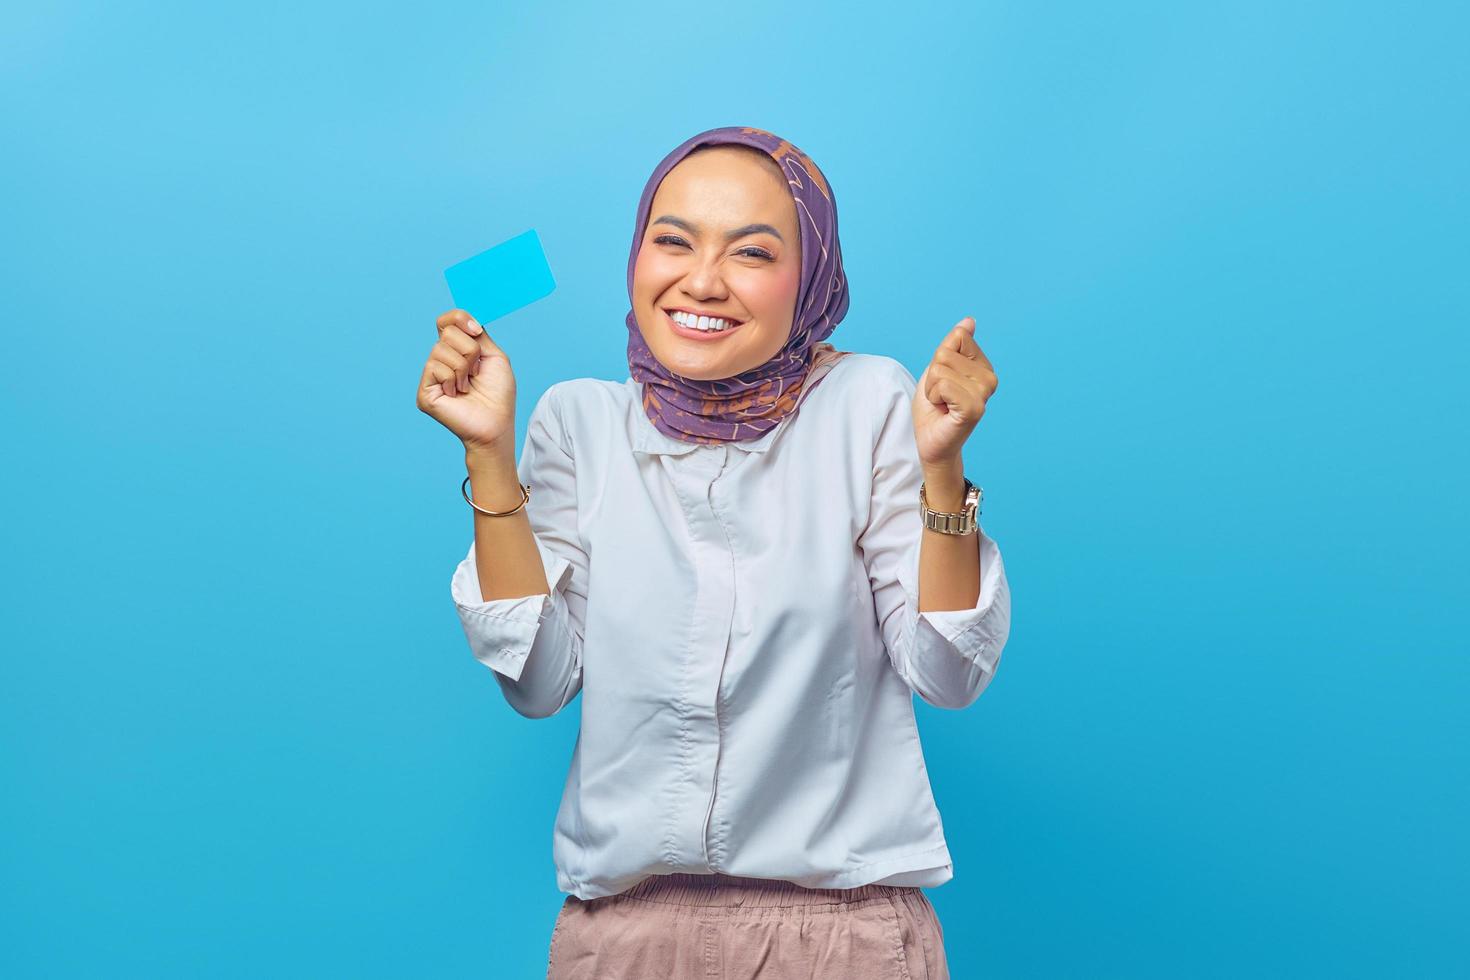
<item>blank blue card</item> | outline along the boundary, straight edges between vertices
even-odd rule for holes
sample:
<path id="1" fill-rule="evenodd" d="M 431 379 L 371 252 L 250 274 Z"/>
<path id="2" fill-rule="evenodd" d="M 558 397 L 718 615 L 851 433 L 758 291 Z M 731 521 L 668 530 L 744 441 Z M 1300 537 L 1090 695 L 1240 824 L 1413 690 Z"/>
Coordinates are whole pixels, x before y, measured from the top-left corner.
<path id="1" fill-rule="evenodd" d="M 482 324 L 506 315 L 550 294 L 555 289 L 555 281 L 536 231 L 532 229 L 446 269 L 444 274 L 456 306 L 467 311 Z"/>

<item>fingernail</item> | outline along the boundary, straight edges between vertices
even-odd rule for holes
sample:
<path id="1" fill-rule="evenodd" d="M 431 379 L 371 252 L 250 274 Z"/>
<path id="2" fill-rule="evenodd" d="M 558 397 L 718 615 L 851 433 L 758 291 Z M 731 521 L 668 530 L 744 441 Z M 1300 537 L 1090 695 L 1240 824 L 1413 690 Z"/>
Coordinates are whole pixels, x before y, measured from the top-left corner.
<path id="1" fill-rule="evenodd" d="M 478 323 L 475 319 L 471 318 L 469 322 L 472 334 L 477 335 L 483 332 L 483 328 Z"/>

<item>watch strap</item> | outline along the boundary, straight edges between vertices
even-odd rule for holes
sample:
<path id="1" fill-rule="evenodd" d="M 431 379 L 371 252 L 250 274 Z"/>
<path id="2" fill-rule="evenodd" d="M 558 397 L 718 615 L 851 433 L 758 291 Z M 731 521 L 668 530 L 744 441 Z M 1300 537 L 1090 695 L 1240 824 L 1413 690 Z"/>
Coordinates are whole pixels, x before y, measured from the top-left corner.
<path id="1" fill-rule="evenodd" d="M 936 511 L 928 507 L 924 485 L 921 481 L 920 496 L 920 511 L 924 528 L 941 533 L 954 534 L 969 534 L 977 529 L 983 490 L 966 478 L 965 483 L 965 497 L 961 512 Z"/>

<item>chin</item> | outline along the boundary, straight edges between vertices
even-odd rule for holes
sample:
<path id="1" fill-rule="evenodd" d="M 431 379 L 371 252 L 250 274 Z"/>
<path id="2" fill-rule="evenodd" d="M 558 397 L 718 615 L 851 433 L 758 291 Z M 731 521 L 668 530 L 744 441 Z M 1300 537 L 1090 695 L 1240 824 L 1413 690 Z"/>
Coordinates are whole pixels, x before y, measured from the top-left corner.
<path id="1" fill-rule="evenodd" d="M 655 357 L 671 372 L 689 380 L 710 381 L 724 379 L 743 372 L 748 368 L 732 367 L 702 360 L 694 361 L 682 361 L 677 358 L 660 357 L 655 350 Z"/>
<path id="2" fill-rule="evenodd" d="M 721 380 L 747 371 L 755 365 L 743 365 L 731 354 L 739 354 L 737 349 L 715 351 L 720 344 L 686 340 L 671 332 L 662 322 L 664 315 L 660 307 L 651 315 L 659 325 L 652 341 L 649 331 L 642 329 L 645 321 L 640 320 L 639 325 L 646 343 L 655 359 L 669 371 L 689 380 L 708 381 Z M 702 346 L 713 348 L 707 352 L 699 350 Z"/>

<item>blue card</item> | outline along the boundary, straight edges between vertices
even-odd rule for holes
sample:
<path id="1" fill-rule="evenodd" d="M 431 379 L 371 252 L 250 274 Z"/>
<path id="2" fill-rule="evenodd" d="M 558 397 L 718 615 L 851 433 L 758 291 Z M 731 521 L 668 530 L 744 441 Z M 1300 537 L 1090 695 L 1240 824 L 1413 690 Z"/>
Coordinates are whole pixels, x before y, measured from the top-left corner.
<path id="1" fill-rule="evenodd" d="M 506 315 L 550 294 L 555 289 L 555 282 L 537 233 L 532 229 L 446 269 L 444 274 L 456 306 L 467 311 L 482 325 Z"/>

